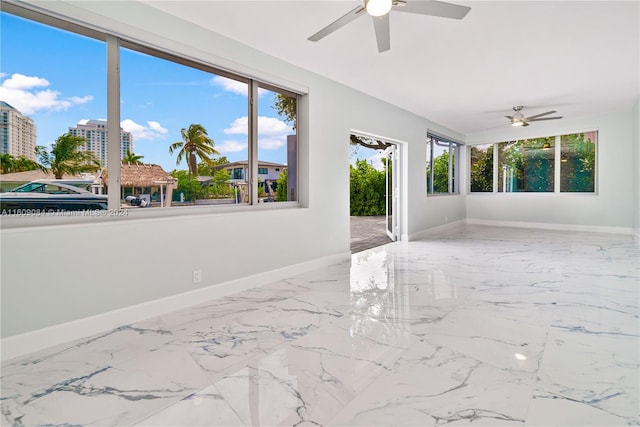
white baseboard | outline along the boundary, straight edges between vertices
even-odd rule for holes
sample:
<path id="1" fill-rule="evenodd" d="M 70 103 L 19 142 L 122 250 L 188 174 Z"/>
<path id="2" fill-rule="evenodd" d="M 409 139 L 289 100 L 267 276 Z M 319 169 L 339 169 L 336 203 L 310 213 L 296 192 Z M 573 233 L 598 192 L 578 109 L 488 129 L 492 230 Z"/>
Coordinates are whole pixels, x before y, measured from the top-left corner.
<path id="1" fill-rule="evenodd" d="M 423 230 L 419 231 L 408 236 L 408 240 L 413 241 L 423 239 L 446 230 L 449 229 L 455 228 L 465 223 L 466 220 L 462 219 L 457 221 L 452 222 L 436 226 Z"/>
<path id="2" fill-rule="evenodd" d="M 588 225 L 565 224 L 545 223 L 510 221 L 484 220 L 474 219 L 465 219 L 466 223 L 469 224 L 504 227 L 525 228 L 541 229 L 567 231 L 572 231 L 595 232 L 602 233 L 625 234 L 633 235 L 633 229 L 625 227 L 602 226 Z"/>
<path id="3" fill-rule="evenodd" d="M 3 362 L 10 359 L 60 344 L 103 332 L 129 324 L 185 308 L 248 289 L 258 287 L 312 270 L 321 268 L 350 259 L 351 254 L 347 252 L 313 260 L 230 281 L 205 287 L 195 290 L 150 301 L 84 318 L 5 338 L 0 341 L 0 355 Z"/>
<path id="4" fill-rule="evenodd" d="M 640 232 L 632 228 L 620 227 L 565 224 L 542 223 L 511 221 L 483 220 L 476 219 L 465 219 L 437 226 L 414 233 L 408 236 L 408 240 L 411 241 L 427 238 L 436 234 L 440 234 L 448 229 L 454 228 L 463 224 L 469 224 L 490 226 L 503 227 L 543 229 L 565 231 L 576 231 L 606 233 L 636 235 L 636 240 L 640 241 Z"/>

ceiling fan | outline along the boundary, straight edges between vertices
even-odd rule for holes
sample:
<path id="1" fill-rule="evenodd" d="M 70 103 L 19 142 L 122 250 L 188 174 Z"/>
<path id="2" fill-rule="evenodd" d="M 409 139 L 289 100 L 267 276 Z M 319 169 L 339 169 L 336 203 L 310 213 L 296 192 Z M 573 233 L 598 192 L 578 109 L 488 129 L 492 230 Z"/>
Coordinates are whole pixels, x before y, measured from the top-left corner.
<path id="1" fill-rule="evenodd" d="M 551 114 L 556 113 L 556 111 L 554 110 L 542 113 L 527 117 L 526 118 L 522 112 L 523 106 L 517 106 L 512 108 L 516 113 L 512 116 L 504 116 L 510 120 L 512 126 L 529 126 L 529 122 L 537 121 L 561 119 L 563 116 L 551 117 L 542 117 Z"/>
<path id="2" fill-rule="evenodd" d="M 463 6 L 432 0 L 428 1 L 416 0 L 363 0 L 363 4 L 355 8 L 322 29 L 308 38 L 308 40 L 316 42 L 337 30 L 361 16 L 365 15 L 365 11 L 371 16 L 373 20 L 378 49 L 380 53 L 390 49 L 389 11 L 395 11 L 412 13 L 456 19 L 460 19 L 464 18 L 471 8 Z"/>

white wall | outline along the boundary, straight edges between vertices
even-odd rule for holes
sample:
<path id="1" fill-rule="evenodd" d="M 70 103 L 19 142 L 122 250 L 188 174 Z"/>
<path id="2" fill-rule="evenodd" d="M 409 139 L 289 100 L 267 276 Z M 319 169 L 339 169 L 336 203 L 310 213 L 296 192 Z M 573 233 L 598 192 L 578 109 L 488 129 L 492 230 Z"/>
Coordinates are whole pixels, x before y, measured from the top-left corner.
<path id="1" fill-rule="evenodd" d="M 300 122 L 300 198 L 303 208 L 218 213 L 203 208 L 197 215 L 133 219 L 77 224 L 7 228 L 4 223 L 1 235 L 1 317 L 2 339 L 151 301 L 328 256 L 349 255 L 349 134 L 354 128 L 405 142 L 406 153 L 405 174 L 407 207 L 404 234 L 411 234 L 431 226 L 425 188 L 425 136 L 427 128 L 438 126 L 412 114 L 215 34 L 173 18 L 143 4 L 124 2 L 76 2 L 40 1 L 31 3 L 47 10 L 125 37 L 184 54 L 196 59 L 272 82 L 308 88 L 309 94 L 301 100 L 301 109 L 308 112 L 309 122 Z M 458 218 L 464 210 L 464 199 L 458 198 L 430 214 Z M 192 272 L 202 268 L 203 283 L 192 285 Z M 441 133 L 459 137 L 446 129 L 438 129 Z M 262 242 L 270 242 L 268 251 Z"/>
<path id="2" fill-rule="evenodd" d="M 467 197 L 467 218 L 471 220 L 552 224 L 557 224 L 598 229 L 627 232 L 633 228 L 637 196 L 634 190 L 637 179 L 634 173 L 635 163 L 632 155 L 634 148 L 632 110 L 599 116 L 536 123 L 526 128 L 507 127 L 503 129 L 478 134 L 468 135 L 466 140 L 468 144 L 488 142 L 497 142 L 527 137 L 536 137 L 594 130 L 598 130 L 597 163 L 597 195 L 584 194 L 518 193 L 479 194 L 470 193 Z"/>

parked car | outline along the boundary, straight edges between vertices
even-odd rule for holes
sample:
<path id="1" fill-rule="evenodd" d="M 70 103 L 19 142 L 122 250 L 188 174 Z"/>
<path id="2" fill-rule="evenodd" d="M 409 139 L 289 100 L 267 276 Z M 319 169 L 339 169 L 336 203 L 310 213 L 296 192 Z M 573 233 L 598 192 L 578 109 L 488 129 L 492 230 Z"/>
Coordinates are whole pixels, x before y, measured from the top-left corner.
<path id="1" fill-rule="evenodd" d="M 71 181 L 57 180 L 35 180 L 4 193 L 0 193 L 0 209 L 3 215 L 10 214 L 20 214 L 32 212 L 39 213 L 62 211 L 107 210 L 107 196 L 95 194 L 71 183 Z"/>

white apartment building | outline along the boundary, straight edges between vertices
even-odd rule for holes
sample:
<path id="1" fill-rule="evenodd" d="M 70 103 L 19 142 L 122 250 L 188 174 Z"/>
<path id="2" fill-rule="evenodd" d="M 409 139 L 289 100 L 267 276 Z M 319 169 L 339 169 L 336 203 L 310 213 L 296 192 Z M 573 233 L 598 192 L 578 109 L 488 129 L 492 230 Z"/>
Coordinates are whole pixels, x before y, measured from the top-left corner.
<path id="1" fill-rule="evenodd" d="M 35 150 L 37 137 L 36 126 L 33 120 L 29 117 L 25 116 L 15 108 L 4 101 L 0 101 L 0 153 L 5 154 L 9 154 L 16 157 L 22 156 L 31 160 L 36 160 Z"/>
<path id="2" fill-rule="evenodd" d="M 79 123 L 74 127 L 69 127 L 69 131 L 72 135 L 79 136 L 85 139 L 85 145 L 84 149 L 95 153 L 100 162 L 101 166 L 107 166 L 107 120 L 90 120 L 85 123 Z M 129 149 L 133 153 L 133 139 L 131 133 L 120 129 L 120 154 L 123 159 Z"/>

